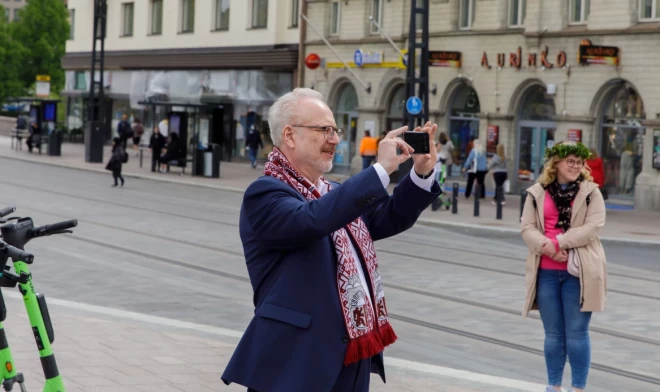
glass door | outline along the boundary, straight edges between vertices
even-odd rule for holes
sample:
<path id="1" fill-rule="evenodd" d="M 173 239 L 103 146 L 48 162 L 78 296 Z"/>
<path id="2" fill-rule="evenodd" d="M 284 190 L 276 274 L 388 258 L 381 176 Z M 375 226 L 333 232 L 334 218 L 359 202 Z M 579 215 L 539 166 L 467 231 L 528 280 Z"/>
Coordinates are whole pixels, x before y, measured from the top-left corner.
<path id="1" fill-rule="evenodd" d="M 521 125 L 520 129 L 518 171 L 518 180 L 522 182 L 533 182 L 537 180 L 543 169 L 545 149 L 554 145 L 555 137 L 555 128 L 546 126 L 536 126 L 530 124 L 528 125 Z"/>

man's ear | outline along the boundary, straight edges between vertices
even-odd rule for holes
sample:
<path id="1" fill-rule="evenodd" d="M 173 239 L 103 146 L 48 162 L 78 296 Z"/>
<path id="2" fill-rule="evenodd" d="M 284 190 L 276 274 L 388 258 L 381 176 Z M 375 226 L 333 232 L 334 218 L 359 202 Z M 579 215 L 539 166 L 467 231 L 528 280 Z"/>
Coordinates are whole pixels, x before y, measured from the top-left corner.
<path id="1" fill-rule="evenodd" d="M 290 148 L 294 148 L 296 143 L 294 139 L 294 135 L 295 133 L 292 127 L 288 126 L 286 126 L 283 131 L 282 138 L 283 142 Z"/>

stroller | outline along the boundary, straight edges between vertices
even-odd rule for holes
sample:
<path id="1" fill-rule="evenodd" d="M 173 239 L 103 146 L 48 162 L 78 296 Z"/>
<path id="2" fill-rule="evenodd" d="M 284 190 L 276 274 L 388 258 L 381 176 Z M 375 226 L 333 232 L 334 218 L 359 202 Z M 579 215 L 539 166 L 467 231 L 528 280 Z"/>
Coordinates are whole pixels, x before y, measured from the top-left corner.
<path id="1" fill-rule="evenodd" d="M 445 196 L 444 189 L 444 184 L 446 179 L 447 173 L 446 158 L 438 158 L 438 160 L 436 163 L 436 179 L 440 187 L 444 191 L 432 202 L 432 211 L 436 211 L 442 209 L 449 210 L 452 205 L 452 202 L 450 198 Z"/>

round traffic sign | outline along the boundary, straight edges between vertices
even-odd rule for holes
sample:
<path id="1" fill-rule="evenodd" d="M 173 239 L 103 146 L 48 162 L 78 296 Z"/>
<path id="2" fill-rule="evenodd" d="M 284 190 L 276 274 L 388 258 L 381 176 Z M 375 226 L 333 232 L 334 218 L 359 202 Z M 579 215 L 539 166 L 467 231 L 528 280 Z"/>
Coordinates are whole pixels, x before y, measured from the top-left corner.
<path id="1" fill-rule="evenodd" d="M 319 67 L 321 63 L 321 59 L 320 56 L 315 53 L 311 53 L 305 57 L 305 64 L 308 68 L 313 70 Z"/>
<path id="2" fill-rule="evenodd" d="M 406 102 L 406 110 L 411 114 L 415 115 L 419 114 L 422 110 L 422 103 L 421 99 L 415 96 L 411 96 Z"/>

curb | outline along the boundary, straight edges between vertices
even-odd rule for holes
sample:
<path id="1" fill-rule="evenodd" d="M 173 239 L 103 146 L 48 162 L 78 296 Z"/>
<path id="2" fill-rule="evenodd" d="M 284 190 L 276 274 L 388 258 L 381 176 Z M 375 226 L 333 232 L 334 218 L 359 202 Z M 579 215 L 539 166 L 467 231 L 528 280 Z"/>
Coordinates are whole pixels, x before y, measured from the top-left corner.
<path id="1" fill-rule="evenodd" d="M 219 185 L 204 184 L 167 178 L 156 178 L 137 173 L 129 172 L 122 172 L 123 177 L 136 178 L 153 181 L 183 185 L 194 186 L 204 188 L 239 193 L 244 193 L 245 189 L 238 188 Z M 107 174 L 108 171 L 104 169 L 99 169 L 83 167 L 68 164 L 54 161 L 55 162 L 45 162 L 28 159 L 21 157 L 12 157 L 0 155 L 0 159 L 17 160 L 24 162 L 36 164 L 42 164 L 77 170 Z"/>
<path id="2" fill-rule="evenodd" d="M 424 218 L 418 218 L 417 223 L 422 226 L 445 229 L 466 234 L 499 235 L 511 238 L 521 238 L 520 230 L 507 227 L 491 227 L 480 225 L 466 223 L 446 222 Z M 605 237 L 600 237 L 601 243 L 615 245 L 632 245 L 656 247 L 660 248 L 660 241 L 627 238 Z"/>

